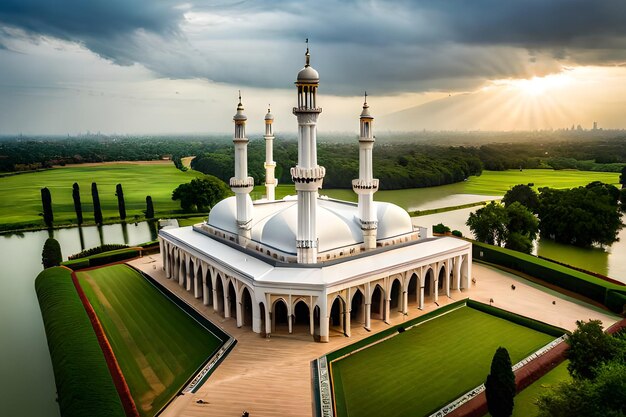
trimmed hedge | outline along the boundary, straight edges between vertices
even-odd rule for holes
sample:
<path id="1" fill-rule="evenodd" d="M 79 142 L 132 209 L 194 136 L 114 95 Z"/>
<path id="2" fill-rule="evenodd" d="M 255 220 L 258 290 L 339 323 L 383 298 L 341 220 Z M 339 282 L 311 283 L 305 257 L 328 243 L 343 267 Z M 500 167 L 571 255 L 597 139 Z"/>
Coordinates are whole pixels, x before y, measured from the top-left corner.
<path id="1" fill-rule="evenodd" d="M 587 297 L 604 305 L 616 313 L 622 313 L 623 305 L 619 305 L 620 297 L 609 295 L 610 291 L 622 294 L 626 293 L 626 287 L 608 282 L 585 273 L 527 254 L 479 242 L 472 241 L 473 259 L 481 260 L 513 269 L 538 278 L 562 288 Z"/>
<path id="2" fill-rule="evenodd" d="M 554 326 L 514 313 L 492 306 L 469 299 L 467 301 L 467 306 L 480 311 L 506 320 L 537 331 L 543 333 L 556 337 L 560 337 L 564 334 L 569 333 L 567 330 Z"/>
<path id="3" fill-rule="evenodd" d="M 66 261 L 61 264 L 66 266 L 74 270 L 77 270 L 89 267 L 99 266 L 124 260 L 140 256 L 142 249 L 143 248 L 134 247 L 130 248 L 127 248 L 110 251 L 93 255 L 89 257 Z"/>
<path id="4" fill-rule="evenodd" d="M 621 291 L 612 289 L 607 291 L 607 294 L 605 304 L 610 310 L 618 313 L 624 315 L 626 314 L 626 291 Z"/>
<path id="5" fill-rule="evenodd" d="M 42 271 L 34 282 L 41 310 L 54 372 L 60 411 L 64 417 L 124 417 L 125 413 L 90 321 L 79 298 L 71 278 L 71 272 L 67 268 L 55 267 Z"/>
<path id="6" fill-rule="evenodd" d="M 99 254 L 101 253 L 119 249 L 127 248 L 130 246 L 123 244 L 106 244 L 99 246 L 84 250 L 74 255 L 68 256 L 68 260 L 72 260 L 77 259 L 89 257 L 93 255 Z"/>

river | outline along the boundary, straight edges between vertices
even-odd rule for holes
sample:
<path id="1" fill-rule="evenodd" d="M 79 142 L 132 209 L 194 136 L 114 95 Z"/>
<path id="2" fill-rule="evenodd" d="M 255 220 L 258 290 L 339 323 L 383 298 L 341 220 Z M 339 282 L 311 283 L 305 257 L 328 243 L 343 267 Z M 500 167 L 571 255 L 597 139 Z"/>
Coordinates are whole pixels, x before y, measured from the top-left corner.
<path id="1" fill-rule="evenodd" d="M 55 417 L 60 415 L 56 401 L 56 391 L 49 353 L 37 298 L 34 289 L 34 281 L 41 269 L 41 254 L 44 242 L 49 236 L 47 230 L 0 236 L 0 263 L 3 267 L 0 276 L 0 347 L 0 407 L 3 415 L 15 417 Z M 60 242 L 64 258 L 83 249 L 98 246 L 104 243 L 124 243 L 132 245 L 156 239 L 156 229 L 149 227 L 148 223 L 122 225 L 118 224 L 100 227 L 68 228 L 53 231 L 54 237 Z"/>

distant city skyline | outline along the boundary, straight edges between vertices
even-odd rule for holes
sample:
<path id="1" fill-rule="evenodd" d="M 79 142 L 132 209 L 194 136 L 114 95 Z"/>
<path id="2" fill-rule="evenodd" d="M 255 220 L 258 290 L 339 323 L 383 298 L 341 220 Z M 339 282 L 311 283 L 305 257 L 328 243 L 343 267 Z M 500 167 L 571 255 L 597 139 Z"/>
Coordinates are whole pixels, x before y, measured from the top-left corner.
<path id="1" fill-rule="evenodd" d="M 341 2 L 337 1 L 303 2 L 228 2 L 194 1 L 184 2 L 140 0 L 130 2 L 90 1 L 4 0 L 0 5 L 0 134 L 74 134 L 86 131 L 118 134 L 209 133 L 231 132 L 238 92 L 241 88 L 250 131 L 261 131 L 268 104 L 276 118 L 276 132 L 294 132 L 297 125 L 291 111 L 294 99 L 293 75 L 304 65 L 304 38 L 310 38 L 312 61 L 321 78 L 319 100 L 324 110 L 319 121 L 319 131 L 357 131 L 363 91 L 368 92 L 379 132 L 399 130 L 524 130 L 569 128 L 573 124 L 590 130 L 596 121 L 599 129 L 626 128 L 626 3 L 607 0 L 497 1 Z"/>

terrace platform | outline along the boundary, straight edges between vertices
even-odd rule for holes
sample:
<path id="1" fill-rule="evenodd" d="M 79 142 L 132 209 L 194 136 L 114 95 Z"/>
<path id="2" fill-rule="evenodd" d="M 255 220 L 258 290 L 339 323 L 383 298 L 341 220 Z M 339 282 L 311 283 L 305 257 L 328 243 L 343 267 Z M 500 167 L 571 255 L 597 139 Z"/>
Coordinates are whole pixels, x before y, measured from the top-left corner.
<path id="1" fill-rule="evenodd" d="M 157 254 L 133 260 L 128 263 L 156 279 L 175 294 L 185 300 L 208 318 L 238 340 L 236 347 L 197 392 L 177 397 L 163 413 L 162 417 L 240 416 L 245 409 L 252 416 L 304 416 L 312 414 L 310 361 L 324 354 L 357 341 L 389 326 L 380 320 L 372 320 L 372 333 L 362 328 L 353 328 L 351 338 L 346 337 L 338 331 L 331 331 L 329 344 L 314 343 L 305 328 L 297 334 L 286 335 L 272 334 L 271 339 L 264 338 L 244 327 L 238 329 L 234 318 L 225 319 L 206 306 L 174 281 L 167 279 L 162 268 L 161 256 Z M 606 328 L 620 319 L 609 312 L 527 281 L 514 275 L 474 262 L 472 273 L 477 282 L 468 290 L 451 292 L 451 299 L 441 295 L 438 302 L 440 306 L 468 297 L 487 304 L 493 298 L 495 306 L 557 326 L 571 330 L 575 329 L 577 320 L 600 319 Z M 424 309 L 410 308 L 408 316 L 393 313 L 390 318 L 390 326 L 435 310 L 437 306 L 433 303 L 427 303 Z"/>

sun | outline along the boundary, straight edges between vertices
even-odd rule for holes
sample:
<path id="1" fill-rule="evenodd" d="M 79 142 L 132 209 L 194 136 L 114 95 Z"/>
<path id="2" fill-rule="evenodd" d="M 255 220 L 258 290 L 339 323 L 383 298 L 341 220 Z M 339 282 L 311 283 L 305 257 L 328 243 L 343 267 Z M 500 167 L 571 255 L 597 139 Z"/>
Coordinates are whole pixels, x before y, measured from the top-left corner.
<path id="1" fill-rule="evenodd" d="M 560 72 L 559 74 L 553 74 L 542 77 L 535 76 L 527 79 L 506 79 L 493 81 L 493 84 L 500 86 L 504 86 L 514 90 L 524 95 L 531 97 L 537 97 L 545 95 L 554 90 L 559 89 L 567 85 L 571 81 L 569 76 Z"/>

